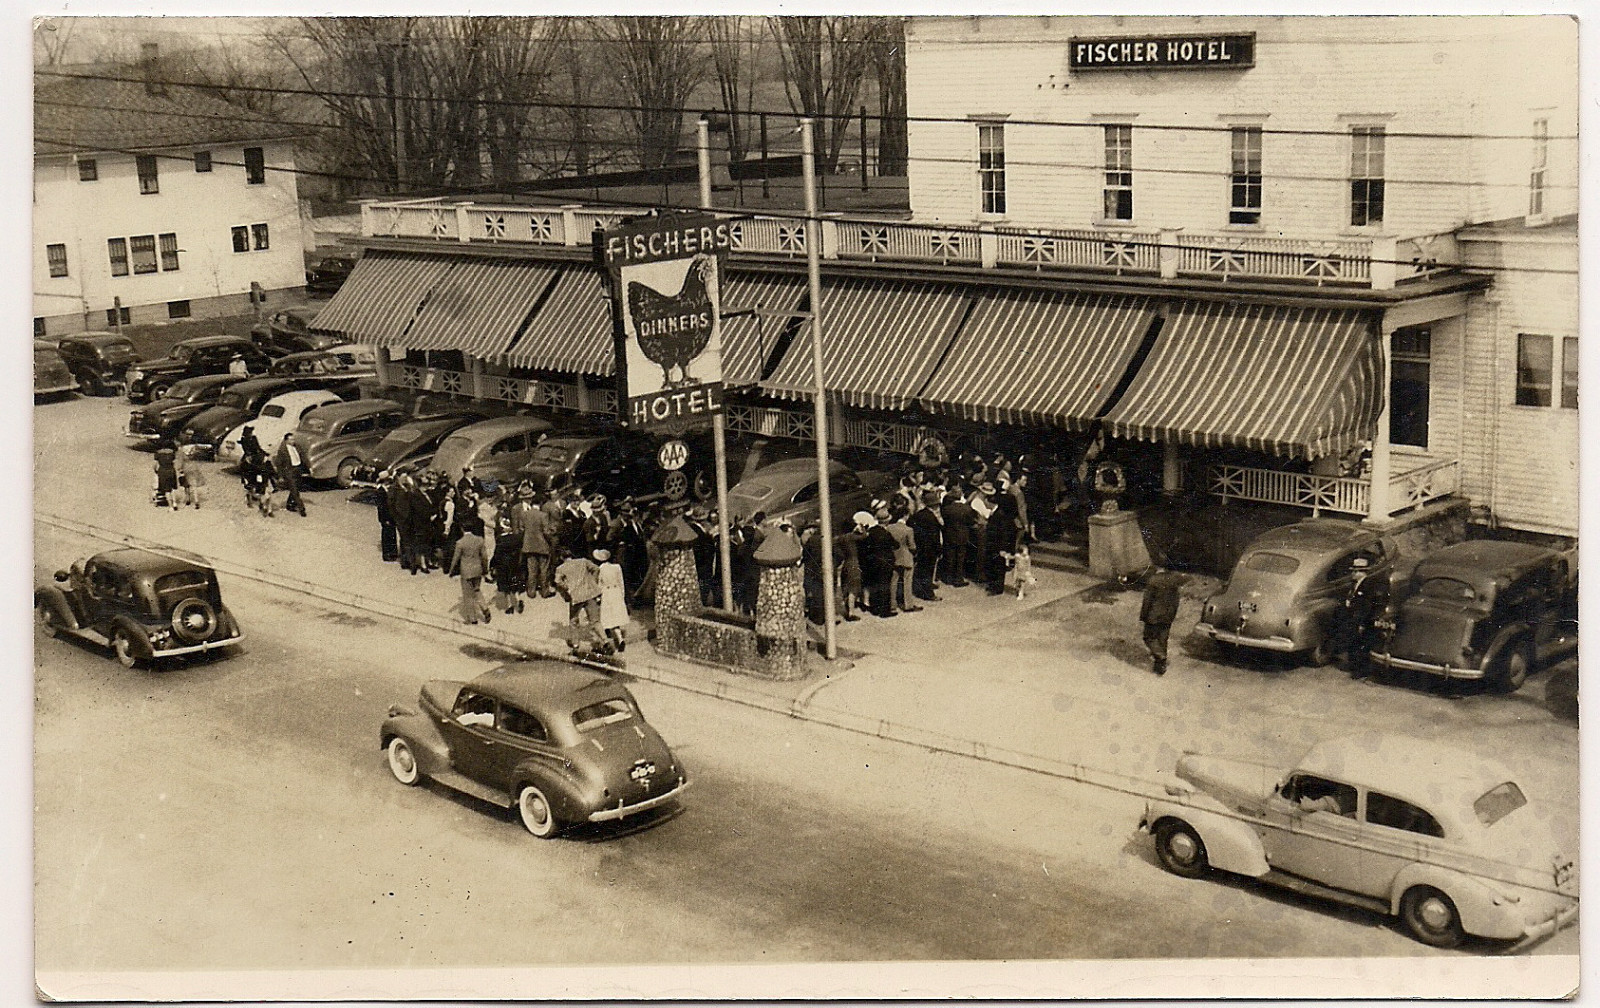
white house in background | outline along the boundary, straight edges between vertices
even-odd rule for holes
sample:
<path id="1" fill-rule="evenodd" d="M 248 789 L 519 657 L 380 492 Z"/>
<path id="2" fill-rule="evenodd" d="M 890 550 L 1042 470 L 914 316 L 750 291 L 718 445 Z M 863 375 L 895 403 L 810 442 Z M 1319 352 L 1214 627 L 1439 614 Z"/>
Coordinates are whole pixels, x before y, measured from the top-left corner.
<path id="1" fill-rule="evenodd" d="M 1173 276 L 1210 278 L 1212 285 L 1167 279 L 1143 287 L 1180 319 L 1202 299 L 1245 300 L 1253 278 L 1276 275 L 1278 300 L 1313 309 L 1342 283 L 1365 279 L 1395 296 L 1359 305 L 1381 347 L 1384 397 L 1373 452 L 1374 469 L 1392 475 L 1392 505 L 1425 480 L 1455 485 L 1490 521 L 1535 532 L 1574 537 L 1578 525 L 1577 24 L 1571 17 L 1072 17 L 914 17 L 907 28 L 910 199 L 914 221 L 993 230 L 1000 251 L 1052 268 L 1070 253 L 1088 266 L 1130 275 L 1170 257 Z M 1189 375 L 1172 365 L 1164 386 L 1137 384 L 1105 420 L 1116 436 L 1161 442 L 1192 484 L 1218 481 L 1206 448 L 1241 445 L 1236 430 L 1197 415 L 1204 361 L 1190 361 Z M 1262 464 L 1223 466 L 1221 482 L 1249 499 L 1281 499 L 1285 476 Z M 1481 267 L 1481 288 L 1429 289 L 1436 266 Z M 1299 381 L 1287 372 L 1262 369 L 1263 383 Z M 1300 480 L 1293 493 L 1331 490 Z M 1006 237 L 1045 229 L 1050 239 Z M 1159 352 L 1145 370 L 1159 380 Z"/>
<path id="2" fill-rule="evenodd" d="M 193 89 L 96 78 L 139 76 L 136 68 L 95 66 L 59 69 L 84 75 L 80 80 L 41 71 L 35 78 L 33 221 L 34 335 L 39 336 L 111 328 L 119 304 L 124 324 L 248 312 L 253 283 L 275 302 L 277 293 L 304 285 L 304 246 L 294 165 L 294 132 Z"/>

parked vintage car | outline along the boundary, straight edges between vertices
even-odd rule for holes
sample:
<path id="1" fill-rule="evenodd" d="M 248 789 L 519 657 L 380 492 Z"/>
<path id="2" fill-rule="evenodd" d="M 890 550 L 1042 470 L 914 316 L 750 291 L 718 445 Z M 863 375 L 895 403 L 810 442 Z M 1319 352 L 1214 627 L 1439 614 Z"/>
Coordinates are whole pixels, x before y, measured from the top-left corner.
<path id="1" fill-rule="evenodd" d="M 321 309 L 315 307 L 292 307 L 277 311 L 267 320 L 257 323 L 250 329 L 250 340 L 263 352 L 272 358 L 290 354 L 328 349 L 346 343 L 343 338 L 326 333 L 312 332 L 309 326 Z"/>
<path id="2" fill-rule="evenodd" d="M 675 502 L 691 496 L 702 503 L 716 499 L 715 452 L 710 431 L 675 436 L 629 429 L 597 428 L 580 431 L 564 431 L 547 438 L 534 449 L 532 459 L 521 471 L 539 490 L 560 489 L 573 484 L 616 500 L 627 495 L 641 500 L 661 496 Z M 735 485 L 791 450 L 764 438 L 729 438 L 725 444 L 729 483 Z M 657 453 L 670 440 L 682 441 L 688 454 L 680 468 L 664 471 Z"/>
<path id="3" fill-rule="evenodd" d="M 73 375 L 55 342 L 35 339 L 34 344 L 34 370 L 33 377 L 35 397 L 75 391 L 79 388 L 79 382 Z"/>
<path id="4" fill-rule="evenodd" d="M 338 290 L 353 271 L 357 257 L 346 252 L 335 252 L 320 256 L 306 271 L 306 287 L 308 292 L 330 295 Z"/>
<path id="5" fill-rule="evenodd" d="M 277 395 L 296 390 L 329 390 L 342 399 L 353 400 L 360 394 L 357 381 L 330 375 L 308 375 L 304 376 L 273 376 L 251 379 L 231 387 L 222 393 L 216 405 L 197 414 L 180 429 L 177 439 L 179 446 L 196 445 L 202 455 L 215 452 L 230 431 L 258 414 L 267 401 Z"/>
<path id="6" fill-rule="evenodd" d="M 252 374 L 265 373 L 270 360 L 247 339 L 223 335 L 190 338 L 174 344 L 167 357 L 136 361 L 128 366 L 125 377 L 127 398 L 131 402 L 142 403 L 163 397 L 172 384 L 181 379 L 200 375 L 227 373 L 234 355 L 242 356 Z"/>
<path id="7" fill-rule="evenodd" d="M 688 786 L 688 777 L 658 733 L 646 723 L 630 691 L 605 675 L 574 664 L 545 659 L 501 666 L 467 683 L 435 679 L 423 685 L 417 705 L 393 704 L 379 734 L 392 776 L 409 786 L 425 777 L 503 808 L 515 807 L 525 828 L 536 837 L 552 838 L 566 825 L 622 819 L 676 800 Z"/>
<path id="8" fill-rule="evenodd" d="M 47 636 L 66 634 L 108 646 L 125 668 L 174 656 L 226 648 L 242 640 L 242 631 L 223 602 L 215 573 L 200 557 L 175 551 L 158 553 L 126 547 L 101 553 L 54 574 L 54 581 L 36 586 L 34 599 L 39 625 Z"/>
<path id="9" fill-rule="evenodd" d="M 167 395 L 148 404 L 131 410 L 125 432 L 126 436 L 147 443 L 172 440 L 187 421 L 216 403 L 226 389 L 247 379 L 242 376 L 223 374 L 202 376 L 180 380 L 169 389 Z"/>
<path id="10" fill-rule="evenodd" d="M 472 465 L 474 477 L 479 480 L 504 482 L 514 479 L 519 471 L 531 459 L 534 448 L 543 436 L 554 428 L 550 420 L 529 416 L 507 416 L 484 420 L 461 428 L 444 439 L 430 463 L 430 468 L 443 472 L 452 482 L 460 478 L 466 466 Z"/>
<path id="11" fill-rule="evenodd" d="M 353 473 L 352 486 L 376 487 L 380 479 L 391 477 L 401 468 L 413 466 L 426 467 L 442 441 L 457 430 L 486 419 L 482 413 L 463 412 L 443 412 L 415 418 L 387 432 Z"/>
<path id="12" fill-rule="evenodd" d="M 1149 801 L 1139 827 L 1154 835 L 1157 857 L 1166 871 L 1196 879 L 1214 868 L 1397 917 L 1405 930 L 1422 943 L 1450 948 L 1469 934 L 1491 939 L 1524 940 L 1550 935 L 1577 916 L 1577 888 L 1573 861 L 1558 848 L 1546 817 L 1529 802 L 1510 771 L 1486 757 L 1434 743 L 1396 736 L 1361 735 L 1323 742 L 1311 748 L 1294 769 L 1284 773 L 1266 764 L 1189 753 L 1180 759 L 1167 798 Z"/>
<path id="13" fill-rule="evenodd" d="M 97 396 L 116 394 L 124 384 L 127 367 L 133 362 L 136 356 L 130 340 L 118 334 L 106 332 L 85 332 L 61 338 L 57 344 L 57 349 L 85 393 Z"/>
<path id="14" fill-rule="evenodd" d="M 237 464 L 244 456 L 241 440 L 245 428 L 250 428 L 263 449 L 270 456 L 275 452 L 285 435 L 295 430 L 307 415 L 320 407 L 343 402 L 336 394 L 325 390 L 297 390 L 283 393 L 274 397 L 265 404 L 258 416 L 243 421 L 227 434 L 214 453 L 216 461 L 226 464 Z"/>
<path id="15" fill-rule="evenodd" d="M 814 459 L 789 459 L 764 466 L 728 491 L 728 508 L 730 519 L 744 519 L 764 511 L 768 524 L 788 519 L 796 528 L 820 517 L 818 468 Z M 895 482 L 891 473 L 871 470 L 858 472 L 837 461 L 831 461 L 829 470 L 830 511 L 836 529 L 845 527 L 853 513 L 862 510 L 873 498 L 890 493 Z"/>
<path id="16" fill-rule="evenodd" d="M 374 376 L 376 372 L 376 351 L 368 345 L 343 344 L 326 348 L 286 354 L 273 361 L 268 373 L 272 375 L 313 376 L 334 376 L 351 380 Z"/>
<path id="17" fill-rule="evenodd" d="M 1335 622 L 1352 585 L 1352 564 L 1358 557 L 1367 560 L 1371 577 L 1389 578 L 1397 555 L 1393 542 L 1356 523 L 1334 519 L 1310 519 L 1268 530 L 1250 544 L 1239 559 L 1225 587 L 1206 601 L 1195 630 L 1225 644 L 1279 652 L 1304 654 L 1312 664 L 1326 665 L 1336 657 Z"/>
<path id="18" fill-rule="evenodd" d="M 303 416 L 296 432 L 296 439 L 308 467 L 310 477 L 319 480 L 333 480 L 341 487 L 350 487 L 362 459 L 370 454 L 388 433 L 409 419 L 404 407 L 396 402 L 384 399 L 363 399 L 352 402 L 339 402 L 323 406 Z"/>
<path id="19" fill-rule="evenodd" d="M 1577 602 L 1575 556 L 1523 543 L 1476 540 L 1449 546 L 1423 559 L 1397 587 L 1380 623 L 1380 646 L 1369 655 L 1375 666 L 1419 672 L 1454 680 L 1485 680 L 1497 691 L 1510 692 L 1521 687 L 1529 674 L 1577 651 Z"/>

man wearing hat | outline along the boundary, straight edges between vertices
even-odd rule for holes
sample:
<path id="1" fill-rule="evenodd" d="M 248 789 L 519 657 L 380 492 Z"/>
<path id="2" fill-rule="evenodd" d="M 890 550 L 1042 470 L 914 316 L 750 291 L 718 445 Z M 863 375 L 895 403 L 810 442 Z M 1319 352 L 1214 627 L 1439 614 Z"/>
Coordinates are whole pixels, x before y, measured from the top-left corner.
<path id="1" fill-rule="evenodd" d="M 555 574 L 555 586 L 569 604 L 569 644 L 577 651 L 581 639 L 588 638 L 599 644 L 604 643 L 605 637 L 600 625 L 601 609 L 598 565 L 588 555 L 573 555 L 562 561 Z"/>
<path id="2" fill-rule="evenodd" d="M 692 549 L 701 596 L 702 604 L 717 608 L 722 604 L 717 587 L 718 577 L 717 565 L 719 552 L 713 515 L 707 508 L 697 505 L 686 514 L 685 520 L 696 534 Z"/>
<path id="3" fill-rule="evenodd" d="M 987 572 L 985 550 L 988 525 L 995 508 L 993 500 L 996 490 L 994 483 L 987 478 L 976 484 L 974 491 L 968 497 L 967 503 L 975 514 L 971 547 L 968 553 L 967 569 L 964 576 L 983 583 Z"/>
<path id="4" fill-rule="evenodd" d="M 895 540 L 876 515 L 863 511 L 854 516 L 857 528 L 865 531 L 860 546 L 860 560 L 867 607 L 872 614 L 882 618 L 896 616 L 891 597 L 891 587 L 895 563 Z M 883 513 L 886 519 L 888 512 L 884 508 Z"/>
<path id="5" fill-rule="evenodd" d="M 935 574 L 943 549 L 943 521 L 941 515 L 941 493 L 936 489 L 921 490 L 919 501 L 921 505 L 910 517 L 908 522 L 913 538 L 914 550 L 912 580 L 912 594 L 917 599 L 925 601 L 939 601 L 934 585 Z"/>
<path id="6" fill-rule="evenodd" d="M 1333 636 L 1336 649 L 1347 672 L 1354 678 L 1365 678 L 1370 668 L 1370 651 L 1375 645 L 1375 623 L 1389 602 L 1390 588 L 1388 577 L 1372 572 L 1370 558 L 1359 554 L 1351 560 L 1351 583 L 1342 605 L 1328 631 Z"/>
<path id="7" fill-rule="evenodd" d="M 1179 588 L 1188 579 L 1183 575 L 1158 565 L 1149 576 L 1143 596 L 1139 618 L 1143 626 L 1142 638 L 1152 658 L 1152 670 L 1157 676 L 1164 675 L 1167 668 L 1168 637 L 1179 608 Z"/>
<path id="8" fill-rule="evenodd" d="M 954 587 L 964 587 L 968 582 L 966 574 L 969 550 L 976 526 L 976 514 L 961 492 L 957 490 L 947 494 L 939 507 L 943 526 L 943 555 L 940 565 L 941 578 L 945 584 Z"/>
<path id="9" fill-rule="evenodd" d="M 515 510 L 519 516 L 522 540 L 521 551 L 526 572 L 526 594 L 530 599 L 536 596 L 548 598 L 555 594 L 552 585 L 550 519 L 548 513 L 537 503 L 535 493 L 530 485 L 518 490 L 518 503 Z"/>

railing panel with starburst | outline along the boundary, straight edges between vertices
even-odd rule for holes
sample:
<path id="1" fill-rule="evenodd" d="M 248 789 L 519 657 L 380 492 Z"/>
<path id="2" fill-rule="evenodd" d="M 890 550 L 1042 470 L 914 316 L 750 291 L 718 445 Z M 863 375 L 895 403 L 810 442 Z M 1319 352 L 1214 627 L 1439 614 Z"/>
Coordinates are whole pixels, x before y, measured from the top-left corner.
<path id="1" fill-rule="evenodd" d="M 1309 241 L 1248 236 L 1221 236 L 1182 233 L 1177 242 L 1177 270 L 1180 275 L 1196 275 L 1229 279 L 1235 277 L 1306 280 L 1316 283 L 1361 283 L 1370 280 L 1371 245 L 1364 241 Z"/>
<path id="2" fill-rule="evenodd" d="M 1154 232 L 1086 230 L 1008 230 L 996 231 L 996 262 L 1003 264 L 1035 267 L 1056 266 L 1072 269 L 1110 270 L 1117 273 L 1154 273 L 1159 271 L 1158 233 Z"/>

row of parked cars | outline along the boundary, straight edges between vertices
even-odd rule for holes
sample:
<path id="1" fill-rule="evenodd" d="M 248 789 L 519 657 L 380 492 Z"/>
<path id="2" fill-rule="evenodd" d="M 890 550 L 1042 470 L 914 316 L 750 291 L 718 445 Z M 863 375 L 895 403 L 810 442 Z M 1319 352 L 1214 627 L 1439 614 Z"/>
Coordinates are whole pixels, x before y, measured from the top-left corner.
<path id="1" fill-rule="evenodd" d="M 1340 641 L 1349 639 L 1339 621 L 1349 618 L 1346 603 L 1360 567 L 1387 587 L 1372 632 L 1361 638 L 1364 653 L 1344 656 L 1355 665 L 1417 673 L 1449 680 L 1482 681 L 1500 692 L 1520 689 L 1529 674 L 1577 654 L 1577 553 L 1510 541 L 1470 540 L 1445 547 L 1417 561 L 1403 561 L 1394 542 L 1356 523 L 1334 519 L 1311 519 L 1267 531 L 1246 548 L 1224 588 L 1205 602 L 1197 631 L 1228 646 L 1301 655 L 1318 665 L 1334 661 Z"/>

